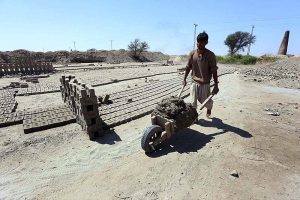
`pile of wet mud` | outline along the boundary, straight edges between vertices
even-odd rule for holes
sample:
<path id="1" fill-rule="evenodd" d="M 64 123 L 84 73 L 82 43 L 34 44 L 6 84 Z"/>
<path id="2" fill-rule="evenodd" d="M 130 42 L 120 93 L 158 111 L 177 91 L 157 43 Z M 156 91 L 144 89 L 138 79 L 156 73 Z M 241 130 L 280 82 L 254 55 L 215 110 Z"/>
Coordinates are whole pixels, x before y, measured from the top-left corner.
<path id="1" fill-rule="evenodd" d="M 165 118 L 174 120 L 175 124 L 175 127 L 177 130 L 188 127 L 191 125 L 198 116 L 198 114 L 195 108 L 193 108 L 191 104 L 187 103 L 186 103 L 181 99 L 177 97 L 172 96 L 162 100 L 156 107 L 153 111 L 151 115 L 157 116 L 158 115 Z"/>

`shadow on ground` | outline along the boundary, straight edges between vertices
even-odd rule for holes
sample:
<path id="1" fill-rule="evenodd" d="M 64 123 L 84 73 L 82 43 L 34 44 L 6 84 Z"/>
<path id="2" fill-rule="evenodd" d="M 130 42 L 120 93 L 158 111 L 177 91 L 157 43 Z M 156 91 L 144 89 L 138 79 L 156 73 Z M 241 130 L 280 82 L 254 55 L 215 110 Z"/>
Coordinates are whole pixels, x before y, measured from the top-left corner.
<path id="1" fill-rule="evenodd" d="M 150 157 L 159 157 L 174 152 L 183 153 L 196 152 L 203 147 L 213 139 L 214 139 L 214 137 L 200 133 L 199 132 L 189 128 L 187 128 L 177 133 L 169 139 L 164 142 L 158 147 L 156 151 L 148 154 L 146 154 Z"/>
<path id="2" fill-rule="evenodd" d="M 147 154 L 147 156 L 155 158 L 155 157 L 159 157 L 173 152 L 184 153 L 196 152 L 206 145 L 208 143 L 215 138 L 215 136 L 223 134 L 228 132 L 232 132 L 241 136 L 241 137 L 248 138 L 253 137 L 249 132 L 234 126 L 224 123 L 221 119 L 217 118 L 212 118 L 211 121 L 199 120 L 198 125 L 205 127 L 212 127 L 217 128 L 222 130 L 215 133 L 207 135 L 194 130 L 189 128 L 184 129 L 179 132 L 171 138 L 162 143 L 159 147 L 157 147 L 156 151 L 151 153 Z"/>
<path id="3" fill-rule="evenodd" d="M 223 122 L 221 119 L 213 117 L 212 119 L 211 117 L 211 121 L 208 121 L 203 119 L 199 120 L 197 124 L 204 127 L 212 127 L 217 128 L 222 130 L 222 131 L 217 133 L 211 134 L 210 135 L 210 136 L 214 136 L 228 132 L 231 132 L 239 135 L 242 137 L 247 138 L 251 138 L 252 136 L 249 132 L 234 126 L 224 123 Z"/>
<path id="4" fill-rule="evenodd" d="M 100 144 L 107 144 L 112 145 L 119 141 L 122 141 L 118 134 L 113 130 L 115 129 L 108 129 L 110 130 L 105 130 L 105 131 L 104 135 L 100 137 L 96 137 L 95 139 L 95 143 L 96 142 Z"/>

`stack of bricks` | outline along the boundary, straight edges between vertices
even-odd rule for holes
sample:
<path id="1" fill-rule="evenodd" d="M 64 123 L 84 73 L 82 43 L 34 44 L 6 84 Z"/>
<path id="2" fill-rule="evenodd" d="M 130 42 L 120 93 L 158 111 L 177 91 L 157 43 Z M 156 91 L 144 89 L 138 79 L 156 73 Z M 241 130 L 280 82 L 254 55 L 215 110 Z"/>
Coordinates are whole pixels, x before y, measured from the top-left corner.
<path id="1" fill-rule="evenodd" d="M 100 117 L 98 109 L 97 96 L 95 95 L 95 91 L 93 87 L 89 85 L 83 83 L 74 76 L 70 75 L 66 76 L 63 75 L 61 79 L 60 78 L 61 83 L 61 87 L 62 98 L 65 103 L 69 106 L 72 111 L 76 116 L 76 122 L 82 126 L 83 130 L 86 130 L 91 140 L 94 140 L 96 136 L 100 136 L 103 135 L 102 121 Z"/>
<path id="2" fill-rule="evenodd" d="M 4 63 L 0 63 L 0 77 L 5 75 L 24 74 L 34 74 L 49 73 L 54 71 L 54 67 L 53 67 L 52 63 L 45 63 L 27 62 L 21 62 L 17 63 L 8 63 L 10 64 Z"/>

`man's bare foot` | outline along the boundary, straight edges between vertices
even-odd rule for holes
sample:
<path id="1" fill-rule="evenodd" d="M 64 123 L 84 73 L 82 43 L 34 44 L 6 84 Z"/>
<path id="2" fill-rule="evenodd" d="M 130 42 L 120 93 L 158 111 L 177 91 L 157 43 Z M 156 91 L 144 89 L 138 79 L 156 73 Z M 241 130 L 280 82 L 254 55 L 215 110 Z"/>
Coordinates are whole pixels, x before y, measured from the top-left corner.
<path id="1" fill-rule="evenodd" d="M 207 109 L 206 117 L 209 118 L 210 118 L 211 114 L 211 110 Z"/>

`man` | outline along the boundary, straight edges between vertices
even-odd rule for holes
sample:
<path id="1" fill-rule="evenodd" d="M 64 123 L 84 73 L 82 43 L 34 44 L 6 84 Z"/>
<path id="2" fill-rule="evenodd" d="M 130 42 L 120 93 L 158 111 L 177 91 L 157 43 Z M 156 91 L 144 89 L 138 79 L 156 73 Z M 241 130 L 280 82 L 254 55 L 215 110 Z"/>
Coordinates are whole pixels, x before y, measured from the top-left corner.
<path id="1" fill-rule="evenodd" d="M 211 93 L 210 90 L 210 81 L 213 76 L 214 83 L 214 87 L 212 91 L 212 94 L 216 95 L 219 91 L 218 86 L 218 81 L 216 59 L 215 54 L 211 51 L 205 48 L 208 42 L 208 34 L 205 32 L 201 32 L 197 37 L 197 49 L 192 51 L 189 56 L 189 59 L 186 67 L 185 72 L 183 83 L 184 87 L 186 84 L 186 79 L 190 71 L 192 70 L 192 76 L 193 82 L 191 86 L 191 102 L 193 107 L 197 108 L 197 99 L 201 103 L 203 103 Z M 207 112 L 206 117 L 210 117 L 213 105 L 213 101 L 211 98 L 208 102 L 205 107 L 207 108 Z"/>

